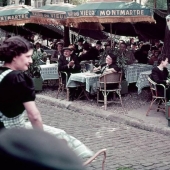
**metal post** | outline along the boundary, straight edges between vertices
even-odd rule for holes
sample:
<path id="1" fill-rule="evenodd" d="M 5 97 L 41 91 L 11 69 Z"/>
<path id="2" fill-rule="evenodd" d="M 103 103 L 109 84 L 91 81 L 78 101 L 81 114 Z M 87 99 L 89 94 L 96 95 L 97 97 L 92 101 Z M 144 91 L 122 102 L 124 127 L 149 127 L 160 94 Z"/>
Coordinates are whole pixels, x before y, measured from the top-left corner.
<path id="1" fill-rule="evenodd" d="M 167 13 L 170 14 L 170 0 L 167 0 L 167 9 L 168 7 Z"/>
<path id="2" fill-rule="evenodd" d="M 156 10 L 157 6 L 157 0 L 154 0 L 154 7 Z"/>

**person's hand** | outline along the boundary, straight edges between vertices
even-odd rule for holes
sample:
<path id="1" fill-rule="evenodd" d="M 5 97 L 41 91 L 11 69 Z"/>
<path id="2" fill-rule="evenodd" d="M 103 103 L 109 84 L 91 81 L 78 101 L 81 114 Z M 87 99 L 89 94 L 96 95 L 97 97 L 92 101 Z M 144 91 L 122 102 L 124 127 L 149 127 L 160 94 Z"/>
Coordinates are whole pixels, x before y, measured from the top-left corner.
<path id="1" fill-rule="evenodd" d="M 109 69 L 112 73 L 114 72 L 118 72 L 113 68 Z"/>
<path id="2" fill-rule="evenodd" d="M 170 85 L 170 79 L 169 79 L 167 80 L 166 81 L 167 85 Z"/>
<path id="3" fill-rule="evenodd" d="M 72 59 L 69 63 L 69 66 L 73 67 L 72 66 L 74 65 L 74 61 Z"/>

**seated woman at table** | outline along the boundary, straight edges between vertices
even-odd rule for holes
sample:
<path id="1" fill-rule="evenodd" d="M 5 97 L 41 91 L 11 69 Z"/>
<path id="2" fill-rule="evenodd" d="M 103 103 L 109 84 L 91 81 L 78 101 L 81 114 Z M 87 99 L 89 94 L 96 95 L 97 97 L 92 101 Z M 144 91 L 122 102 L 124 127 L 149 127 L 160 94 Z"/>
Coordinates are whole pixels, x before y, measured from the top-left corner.
<path id="1" fill-rule="evenodd" d="M 57 42 L 56 45 L 56 50 L 53 55 L 52 54 L 50 61 L 51 59 L 51 63 L 56 63 L 59 59 L 62 54 L 63 47 L 63 43 L 61 42 Z"/>
<path id="2" fill-rule="evenodd" d="M 158 66 L 153 68 L 152 71 L 151 75 L 150 76 L 151 79 L 158 84 L 161 84 L 166 85 L 164 86 L 168 88 L 166 92 L 166 96 L 168 101 L 170 100 L 170 89 L 169 87 L 170 83 L 170 79 L 168 78 L 169 74 L 168 69 L 167 71 L 168 59 L 166 56 L 163 55 L 162 54 L 158 60 Z M 164 91 L 163 87 L 159 86 L 157 87 L 158 93 L 159 96 L 163 96 L 164 95 Z"/>
<path id="3" fill-rule="evenodd" d="M 117 61 L 117 57 L 113 54 L 111 53 L 110 52 L 106 58 L 106 63 L 102 65 L 97 68 L 94 68 L 94 72 L 96 71 L 101 73 L 102 74 L 112 73 L 116 72 L 115 73 L 120 71 L 121 69 L 117 66 L 116 61 Z M 109 91 L 109 89 L 113 89 L 118 88 L 118 84 L 114 84 L 116 83 L 112 84 L 108 84 L 106 87 Z M 104 99 L 104 97 L 102 93 L 103 92 L 99 92 L 99 99 L 102 100 Z M 112 100 L 112 96 L 113 96 L 110 92 L 107 97 L 109 101 L 111 98 Z"/>
<path id="4" fill-rule="evenodd" d="M 101 65 L 102 66 L 96 67 L 92 70 L 95 72 L 97 72 L 102 74 L 104 73 L 115 72 L 119 72 L 120 70 L 119 66 L 118 68 L 116 61 L 117 63 L 117 58 L 114 54 L 110 53 L 109 53 L 106 58 L 106 63 Z"/>

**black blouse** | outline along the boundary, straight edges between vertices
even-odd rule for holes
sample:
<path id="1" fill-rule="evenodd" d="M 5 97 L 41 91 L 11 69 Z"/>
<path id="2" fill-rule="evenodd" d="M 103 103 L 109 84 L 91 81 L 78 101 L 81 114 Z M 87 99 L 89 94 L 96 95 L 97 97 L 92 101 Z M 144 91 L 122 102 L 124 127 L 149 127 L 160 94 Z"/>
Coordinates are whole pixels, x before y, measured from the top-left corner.
<path id="1" fill-rule="evenodd" d="M 152 69 L 151 78 L 154 82 L 155 82 L 159 84 L 163 84 L 166 85 L 166 81 L 168 78 L 169 73 L 167 69 L 168 68 L 163 68 L 165 69 L 161 70 L 157 67 L 155 67 Z"/>
<path id="2" fill-rule="evenodd" d="M 23 112 L 25 109 L 23 103 L 30 101 L 34 101 L 35 99 L 35 92 L 33 82 L 31 78 L 29 76 L 24 73 L 20 71 L 12 71 L 4 77 L 2 81 L 0 83 L 0 111 L 7 117 L 11 118 L 23 113 Z M 10 68 L 8 68 L 4 67 L 0 67 L 0 74 Z"/>

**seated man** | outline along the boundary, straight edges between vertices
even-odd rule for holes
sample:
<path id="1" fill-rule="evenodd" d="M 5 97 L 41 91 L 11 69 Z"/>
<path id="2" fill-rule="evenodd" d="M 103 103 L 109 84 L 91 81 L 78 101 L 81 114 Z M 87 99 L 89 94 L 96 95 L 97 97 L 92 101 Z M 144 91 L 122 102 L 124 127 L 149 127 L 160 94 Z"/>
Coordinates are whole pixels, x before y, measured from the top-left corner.
<path id="1" fill-rule="evenodd" d="M 76 73 L 80 72 L 81 68 L 81 67 L 77 59 L 74 55 L 71 55 L 72 51 L 72 49 L 70 48 L 65 47 L 67 48 L 63 48 L 63 55 L 59 58 L 58 63 L 58 69 L 59 71 L 63 71 L 67 73 L 68 77 L 69 77 L 71 73 Z"/>
<path id="2" fill-rule="evenodd" d="M 58 70 L 61 71 L 66 72 L 68 76 L 68 78 L 70 77 L 71 73 L 79 73 L 81 69 L 81 67 L 76 56 L 72 55 L 71 56 L 72 50 L 72 49 L 67 47 L 65 48 L 63 48 L 63 55 L 59 58 L 58 63 Z M 74 88 L 70 88 L 70 100 L 73 100 L 74 98 L 74 96 L 73 96 L 75 93 Z M 62 73 L 62 79 L 65 79 L 64 75 Z"/>
<path id="3" fill-rule="evenodd" d="M 151 65 L 154 65 L 155 63 L 155 66 L 158 61 L 159 55 L 159 51 L 156 51 L 155 49 L 154 53 L 149 60 L 149 62 L 147 62 Z"/>
<path id="4" fill-rule="evenodd" d="M 133 64 L 136 60 L 132 51 L 128 51 L 127 48 L 127 47 L 126 43 L 121 43 L 120 46 L 118 53 L 121 55 L 122 55 L 127 59 L 127 63 L 125 64 L 129 65 Z"/>

